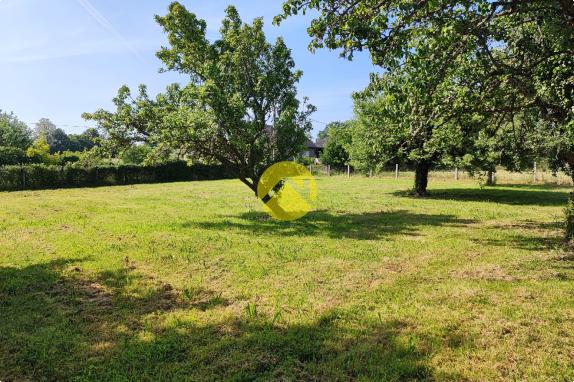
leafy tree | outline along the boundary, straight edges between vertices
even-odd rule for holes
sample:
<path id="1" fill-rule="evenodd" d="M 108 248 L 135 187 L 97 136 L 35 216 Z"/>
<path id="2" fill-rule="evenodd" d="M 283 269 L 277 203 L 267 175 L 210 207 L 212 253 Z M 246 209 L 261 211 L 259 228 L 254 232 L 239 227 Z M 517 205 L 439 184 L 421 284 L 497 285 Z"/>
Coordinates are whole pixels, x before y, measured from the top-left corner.
<path id="1" fill-rule="evenodd" d="M 17 117 L 12 113 L 8 113 L 0 111 L 0 146 L 7 147 L 15 147 L 24 150 L 32 143 L 32 134 L 27 125 L 23 122 L 19 121 Z"/>
<path id="2" fill-rule="evenodd" d="M 51 138 L 51 142 L 49 142 L 50 147 L 50 151 L 52 154 L 57 153 L 63 152 L 71 149 L 71 143 L 70 139 L 63 129 L 59 129 L 61 128 L 56 128 L 52 133 Z"/>
<path id="3" fill-rule="evenodd" d="M 173 85 L 153 100 L 148 97 L 145 87 L 140 87 L 139 95 L 133 99 L 127 87 L 122 87 L 114 101 L 116 112 L 100 110 L 92 114 L 84 114 L 85 118 L 95 120 L 107 133 L 111 141 L 127 146 L 137 141 L 148 143 L 157 150 L 178 149 L 196 159 L 219 162 L 233 170 L 244 183 L 255 192 L 262 173 L 272 163 L 294 157 L 303 150 L 311 125 L 309 118 L 315 107 L 297 100 L 296 85 L 303 74 L 295 68 L 290 51 L 280 37 L 274 44 L 267 43 L 263 30 L 263 21 L 259 17 L 250 25 L 243 23 L 234 7 L 227 8 L 218 40 L 211 42 L 206 37 L 206 23 L 198 18 L 177 1 L 170 5 L 167 16 L 155 16 L 167 35 L 169 46 L 161 49 L 158 53 L 166 68 L 189 76 L 190 81 L 183 87 Z"/>
<path id="4" fill-rule="evenodd" d="M 51 122 L 51 120 L 47 118 L 42 118 L 35 124 L 35 130 L 34 134 L 36 139 L 42 136 L 44 136 L 47 142 L 49 143 L 57 128 L 55 124 Z"/>
<path id="5" fill-rule="evenodd" d="M 50 148 L 44 135 L 40 135 L 34 141 L 31 146 L 27 149 L 26 154 L 30 161 L 35 163 L 39 163 L 50 164 L 54 162 L 53 158 L 50 154 Z"/>
<path id="6" fill-rule="evenodd" d="M 322 48 L 339 49 L 344 57 L 352 58 L 356 51 L 368 50 L 375 64 L 389 71 L 397 70 L 406 62 L 416 59 L 423 65 L 430 67 L 428 81 L 443 81 L 450 86 L 454 99 L 445 103 L 452 109 L 440 115 L 446 119 L 464 118 L 469 121 L 477 115 L 486 120 L 480 125 L 487 130 L 484 136 L 497 136 L 488 130 L 495 126 L 514 126 L 514 132 L 535 128 L 527 135 L 535 135 L 546 129 L 546 138 L 542 143 L 552 163 L 574 175 L 574 9 L 574 3 L 569 0 L 501 0 L 443 0 L 429 1 L 407 0 L 286 0 L 282 14 L 275 18 L 277 22 L 297 13 L 312 10 L 315 16 L 308 30 L 311 37 L 310 49 Z M 532 113 L 539 120 L 532 125 L 516 119 Z M 567 219 L 574 233 L 574 214 Z M 523 148 L 516 144 L 507 147 Z"/>
<path id="7" fill-rule="evenodd" d="M 412 34 L 407 31 L 405 36 L 386 36 L 387 28 L 400 27 L 405 20 L 401 18 L 403 13 L 408 13 L 409 1 L 309 1 L 292 0 L 285 4 L 283 16 L 278 17 L 276 21 L 307 8 L 318 10 L 318 17 L 313 21 L 309 31 L 313 38 L 311 48 L 327 47 L 334 49 L 340 48 L 344 57 L 352 58 L 355 51 L 369 49 L 373 62 L 386 70 L 383 74 L 371 76 L 371 83 L 367 90 L 356 96 L 356 109 L 360 125 L 356 133 L 357 148 L 353 148 L 353 163 L 360 162 L 363 167 L 381 166 L 388 162 L 406 162 L 414 164 L 416 172 L 414 190 L 417 195 L 425 195 L 428 182 L 428 172 L 440 162 L 445 154 L 461 144 L 461 131 L 472 125 L 456 126 L 457 115 L 451 112 L 459 94 L 456 85 L 460 63 L 468 58 L 470 42 L 462 40 L 446 26 L 429 30 L 423 29 Z M 418 24 L 414 20 L 412 26 L 415 30 Z M 453 54 L 459 50 L 466 54 Z M 397 20 L 391 15 L 396 12 Z"/>
<path id="8" fill-rule="evenodd" d="M 97 130 L 93 128 L 87 128 L 83 133 L 79 134 L 72 134 L 68 135 L 68 146 L 67 150 L 74 152 L 83 152 L 89 150 L 98 145 L 99 145 L 102 138 Z"/>
<path id="9" fill-rule="evenodd" d="M 322 133 L 326 141 L 323 153 L 322 152 L 321 159 L 322 163 L 335 166 L 344 166 L 349 164 L 349 155 L 348 151 L 351 144 L 351 122 L 333 122 L 335 123 L 330 123 Z"/>
<path id="10" fill-rule="evenodd" d="M 327 125 L 323 130 L 318 133 L 318 139 L 324 140 L 328 139 L 329 134 L 332 129 L 336 129 L 345 126 L 345 122 L 336 121 L 328 124 Z"/>
<path id="11" fill-rule="evenodd" d="M 71 143 L 70 139 L 64 130 L 57 128 L 55 124 L 51 122 L 51 120 L 47 118 L 42 118 L 36 123 L 35 134 L 36 139 L 44 137 L 49 146 L 51 155 L 52 154 L 63 152 L 71 149 Z"/>

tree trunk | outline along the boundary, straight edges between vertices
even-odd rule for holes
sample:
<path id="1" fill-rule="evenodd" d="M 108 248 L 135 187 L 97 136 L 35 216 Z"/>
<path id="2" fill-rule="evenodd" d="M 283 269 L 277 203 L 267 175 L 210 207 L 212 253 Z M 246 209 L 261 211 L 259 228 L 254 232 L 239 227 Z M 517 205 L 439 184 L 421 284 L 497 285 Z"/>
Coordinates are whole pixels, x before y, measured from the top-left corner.
<path id="1" fill-rule="evenodd" d="M 487 176 L 486 185 L 489 186 L 494 186 L 496 182 L 495 183 L 495 178 L 494 171 L 490 170 L 487 171 Z"/>
<path id="2" fill-rule="evenodd" d="M 243 183 L 252 190 L 255 194 L 256 197 L 257 195 L 257 186 L 258 182 L 248 180 L 247 178 L 241 177 L 240 176 L 240 181 Z"/>
<path id="3" fill-rule="evenodd" d="M 415 169 L 415 184 L 413 192 L 415 196 L 424 196 L 428 195 L 427 190 L 428 181 L 428 177 L 430 166 L 428 162 L 417 162 Z"/>
<path id="4" fill-rule="evenodd" d="M 570 193 L 570 195 L 565 212 L 566 227 L 565 228 L 566 239 L 569 243 L 574 241 L 574 193 Z"/>

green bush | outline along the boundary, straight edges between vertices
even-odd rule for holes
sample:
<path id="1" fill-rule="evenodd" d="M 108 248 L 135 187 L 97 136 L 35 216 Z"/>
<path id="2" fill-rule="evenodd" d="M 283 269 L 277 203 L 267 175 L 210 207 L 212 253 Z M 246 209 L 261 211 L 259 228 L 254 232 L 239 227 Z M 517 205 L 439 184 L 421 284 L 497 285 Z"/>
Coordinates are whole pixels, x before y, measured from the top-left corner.
<path id="1" fill-rule="evenodd" d="M 15 165 L 27 162 L 27 157 L 25 151 L 19 148 L 15 147 L 10 147 L 0 146 L 0 166 L 7 165 Z"/>
<path id="2" fill-rule="evenodd" d="M 0 191 L 31 190 L 65 188 L 72 188 L 106 186 L 146 183 L 159 183 L 184 181 L 228 179 L 235 178 L 230 171 L 222 166 L 197 164 L 190 166 L 185 162 L 179 161 L 157 165 L 147 166 L 126 165 L 85 168 L 70 166 L 54 166 L 38 164 L 23 166 L 6 166 L 0 167 Z"/>

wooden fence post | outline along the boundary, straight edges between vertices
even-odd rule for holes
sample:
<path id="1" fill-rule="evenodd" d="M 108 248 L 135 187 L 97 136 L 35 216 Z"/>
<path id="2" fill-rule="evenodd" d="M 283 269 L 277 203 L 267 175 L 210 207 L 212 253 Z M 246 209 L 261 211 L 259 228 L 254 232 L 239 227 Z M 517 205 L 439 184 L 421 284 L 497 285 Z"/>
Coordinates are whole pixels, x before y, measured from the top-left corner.
<path id="1" fill-rule="evenodd" d="M 327 176 L 330 176 L 331 174 L 331 165 L 327 165 Z"/>
<path id="2" fill-rule="evenodd" d="M 347 165 L 347 173 L 349 179 L 350 177 L 350 165 Z"/>
<path id="3" fill-rule="evenodd" d="M 537 164 L 538 163 L 534 162 L 533 173 L 533 180 L 535 184 L 537 180 Z"/>
<path id="4" fill-rule="evenodd" d="M 399 177 L 399 164 L 396 164 L 395 173 L 395 178 L 398 179 Z"/>
<path id="5" fill-rule="evenodd" d="M 373 174 L 372 169 L 370 169 L 369 173 L 369 177 L 372 178 Z"/>
<path id="6" fill-rule="evenodd" d="M 22 185 L 22 189 L 25 189 L 26 187 L 26 176 L 25 169 L 23 165 L 21 165 L 21 169 Z"/>
<path id="7" fill-rule="evenodd" d="M 458 181 L 459 179 L 459 175 L 458 168 L 455 168 L 455 180 Z"/>

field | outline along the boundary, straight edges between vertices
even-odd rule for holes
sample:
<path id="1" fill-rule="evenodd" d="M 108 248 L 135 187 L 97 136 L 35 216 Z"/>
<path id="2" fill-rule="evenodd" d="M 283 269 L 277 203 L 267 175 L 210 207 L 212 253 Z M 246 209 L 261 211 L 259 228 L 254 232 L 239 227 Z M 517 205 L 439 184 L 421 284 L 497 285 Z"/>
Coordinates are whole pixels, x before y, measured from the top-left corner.
<path id="1" fill-rule="evenodd" d="M 268 220 L 259 203 L 238 180 L 0 194 L 0 381 L 128 381 L 289 380 L 350 381 L 464 380 L 571 381 L 574 377 L 574 255 L 562 248 L 561 220 L 569 189 L 562 186 L 510 185 L 480 189 L 475 181 L 430 180 L 431 198 L 411 198 L 406 192 L 412 179 L 345 177 L 319 178 L 317 210 L 294 224 Z"/>

